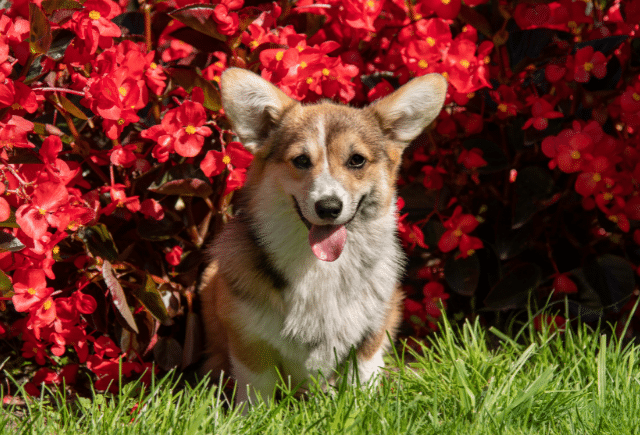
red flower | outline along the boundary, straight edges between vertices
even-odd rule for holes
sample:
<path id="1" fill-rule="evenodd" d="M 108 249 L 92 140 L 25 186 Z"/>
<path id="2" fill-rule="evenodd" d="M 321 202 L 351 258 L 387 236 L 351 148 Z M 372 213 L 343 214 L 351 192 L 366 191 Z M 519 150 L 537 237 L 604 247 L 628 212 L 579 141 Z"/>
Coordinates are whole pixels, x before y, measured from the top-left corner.
<path id="1" fill-rule="evenodd" d="M 213 150 L 208 152 L 202 161 L 200 167 L 207 177 L 219 175 L 226 167 L 229 172 L 226 181 L 226 185 L 223 196 L 241 187 L 244 183 L 246 176 L 246 171 L 254 156 L 248 151 L 244 147 L 240 142 L 231 142 L 224 148 L 222 152 Z"/>
<path id="2" fill-rule="evenodd" d="M 150 217 L 156 220 L 162 220 L 164 217 L 164 209 L 161 204 L 154 199 L 150 198 L 144 200 L 141 204 L 140 212 L 144 214 L 146 217 Z"/>
<path id="3" fill-rule="evenodd" d="M 574 281 L 569 277 L 567 273 L 559 274 L 555 277 L 553 283 L 553 288 L 556 292 L 564 294 L 568 294 L 577 293 L 578 289 Z"/>
<path id="4" fill-rule="evenodd" d="M 574 78 L 576 82 L 585 83 L 589 81 L 592 74 L 596 77 L 600 79 L 604 78 L 607 72 L 606 65 L 606 57 L 599 51 L 594 51 L 593 47 L 587 46 L 578 50 L 575 55 L 574 74 Z"/>
<path id="5" fill-rule="evenodd" d="M 124 190 L 124 185 L 118 184 L 117 184 L 103 188 L 103 191 L 108 191 L 110 194 L 112 202 L 101 210 L 101 214 L 110 215 L 119 208 L 121 209 L 125 208 L 130 212 L 134 213 L 140 211 L 141 206 L 138 196 L 127 197 L 127 196 Z"/>
<path id="6" fill-rule="evenodd" d="M 490 95 L 497 105 L 496 115 L 498 119 L 504 120 L 508 117 L 516 116 L 519 110 L 521 110 L 522 105 L 513 89 L 509 86 L 505 85 L 500 85 L 496 91 L 490 91 Z"/>
<path id="7" fill-rule="evenodd" d="M 110 20 L 121 13 L 120 7 L 115 3 L 109 0 L 88 0 L 83 4 L 84 8 L 74 13 L 70 22 L 73 26 L 80 39 L 88 45 L 89 51 L 89 55 L 95 53 L 99 45 L 104 48 L 108 46 L 104 43 L 100 44 L 105 38 L 121 36 L 120 28 Z"/>
<path id="8" fill-rule="evenodd" d="M 172 266 L 176 266 L 180 264 L 182 255 L 183 253 L 183 249 L 179 245 L 175 245 L 165 256 L 166 261 Z"/>
<path id="9" fill-rule="evenodd" d="M 425 0 L 421 2 L 420 1 L 421 11 L 427 11 L 432 10 L 439 17 L 443 19 L 452 19 L 456 18 L 460 10 L 461 6 L 461 0 Z"/>
<path id="10" fill-rule="evenodd" d="M 46 232 L 49 225 L 54 226 L 61 230 L 65 228 L 69 220 L 69 215 L 61 216 L 56 213 L 61 207 L 68 203 L 69 197 L 66 187 L 63 184 L 50 181 L 38 185 L 33 194 L 33 201 L 29 204 L 24 204 L 16 210 L 16 222 L 25 233 L 30 237 L 37 240 L 41 238 Z"/>
<path id="11" fill-rule="evenodd" d="M 398 230 L 400 238 L 405 248 L 405 249 L 412 250 L 416 247 L 416 245 L 428 250 L 428 246 L 424 243 L 424 234 L 417 224 L 413 223 L 407 223 L 405 220 L 409 213 L 407 213 L 399 217 L 398 222 Z M 397 205 L 398 213 L 405 205 L 403 198 L 399 197 L 397 201 Z"/>
<path id="12" fill-rule="evenodd" d="M 525 129 L 533 125 L 534 128 L 538 130 L 543 130 L 547 128 L 549 119 L 558 118 L 565 116 L 560 112 L 552 110 L 554 106 L 545 99 L 534 97 L 527 100 L 530 106 L 531 104 L 531 111 L 532 117 L 527 120 L 522 128 Z"/>
<path id="13" fill-rule="evenodd" d="M 441 314 L 440 303 L 445 310 L 447 306 L 445 302 L 450 296 L 445 292 L 444 287 L 441 283 L 433 281 L 426 284 L 423 288 L 424 299 L 423 300 L 423 304 L 426 310 L 427 314 L 437 319 Z"/>
<path id="14" fill-rule="evenodd" d="M 459 164 L 463 164 L 465 168 L 472 170 L 477 168 L 482 167 L 487 165 L 487 161 L 482 158 L 483 152 L 478 148 L 473 148 L 469 150 L 465 149 L 461 150 L 460 154 L 457 161 Z"/>
<path id="15" fill-rule="evenodd" d="M 14 293 L 12 301 L 17 312 L 23 312 L 28 311 L 41 304 L 53 293 L 53 289 L 46 286 L 46 279 L 44 271 L 37 269 L 17 269 L 13 275 L 13 281 Z"/>
<path id="16" fill-rule="evenodd" d="M 424 172 L 423 184 L 427 189 L 431 189 L 438 190 L 442 188 L 444 184 L 443 179 L 441 174 L 445 174 L 446 172 L 443 168 L 430 166 L 431 165 L 426 165 L 422 167 L 421 171 Z"/>
<path id="17" fill-rule="evenodd" d="M 478 239 L 474 237 L 475 240 L 470 240 L 468 234 L 477 227 L 479 223 L 473 215 L 469 214 L 462 214 L 462 206 L 457 206 L 452 215 L 443 225 L 447 230 L 439 240 L 438 246 L 441 251 L 446 253 L 452 251 L 462 243 L 466 249 L 478 249 L 482 247 L 482 242 Z M 465 257 L 470 254 L 466 251 L 462 253 Z M 464 235 L 464 243 L 462 241 Z"/>
<path id="18" fill-rule="evenodd" d="M 195 157 L 200 151 L 204 143 L 204 138 L 210 136 L 212 132 L 209 128 L 204 126 L 207 119 L 206 113 L 201 103 L 189 101 L 186 101 L 176 110 L 175 121 L 178 126 L 173 134 L 173 146 L 177 154 L 186 157 Z"/>

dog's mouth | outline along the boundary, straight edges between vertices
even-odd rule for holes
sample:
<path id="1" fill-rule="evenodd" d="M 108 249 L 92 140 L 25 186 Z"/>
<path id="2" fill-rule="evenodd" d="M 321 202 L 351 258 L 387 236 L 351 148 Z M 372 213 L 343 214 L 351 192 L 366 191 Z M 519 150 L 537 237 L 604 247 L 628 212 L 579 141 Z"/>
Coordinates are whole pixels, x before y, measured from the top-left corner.
<path id="1" fill-rule="evenodd" d="M 319 259 L 323 261 L 333 262 L 339 258 L 345 246 L 347 237 L 347 231 L 346 227 L 356 216 L 365 197 L 363 194 L 353 215 L 346 223 L 338 225 L 316 225 L 311 223 L 303 215 L 296 198 L 292 196 L 294 202 L 294 206 L 301 220 L 309 230 L 309 243 L 313 253 Z"/>

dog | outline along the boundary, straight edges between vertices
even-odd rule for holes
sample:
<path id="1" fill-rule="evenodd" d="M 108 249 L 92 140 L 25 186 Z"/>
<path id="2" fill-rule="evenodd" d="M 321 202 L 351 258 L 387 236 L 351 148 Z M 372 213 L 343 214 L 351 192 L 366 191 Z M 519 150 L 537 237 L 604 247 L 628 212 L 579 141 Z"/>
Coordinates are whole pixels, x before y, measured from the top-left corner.
<path id="1" fill-rule="evenodd" d="M 254 158 L 239 196 L 238 211 L 210 246 L 211 260 L 203 275 L 199 289 L 208 355 L 203 371 L 230 370 L 237 384 L 236 403 L 270 398 L 282 378 L 294 385 L 304 385 L 313 376 L 335 382 L 335 374 L 355 353 L 356 367 L 353 378 L 367 384 L 384 365 L 383 356 L 390 346 L 402 317 L 403 295 L 399 286 L 405 260 L 397 235 L 397 219 L 395 186 L 404 148 L 436 118 L 444 104 L 448 82 L 438 73 L 415 78 L 389 95 L 361 109 L 326 101 L 304 106 L 255 73 L 239 68 L 228 68 L 222 75 L 220 84 L 223 107 L 235 134 Z"/>

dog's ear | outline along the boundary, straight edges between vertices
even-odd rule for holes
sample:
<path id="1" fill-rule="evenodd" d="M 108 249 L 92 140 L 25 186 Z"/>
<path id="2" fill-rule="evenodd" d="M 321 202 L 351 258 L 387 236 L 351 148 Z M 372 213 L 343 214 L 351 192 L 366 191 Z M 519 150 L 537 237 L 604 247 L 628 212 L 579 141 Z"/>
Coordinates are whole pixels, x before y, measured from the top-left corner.
<path id="1" fill-rule="evenodd" d="M 283 92 L 273 85 L 259 76 L 247 70 L 239 68 L 229 68 L 222 73 L 221 80 L 221 93 L 224 110 L 232 125 L 234 130 L 247 150 L 254 153 L 258 150 L 267 136 L 271 127 L 280 117 L 286 107 L 296 102 Z"/>
<path id="2" fill-rule="evenodd" d="M 394 140 L 407 144 L 417 137 L 439 114 L 445 101 L 447 88 L 447 81 L 441 74 L 433 73 L 413 79 L 391 94 L 374 103 L 370 106 L 375 112 L 383 130 L 387 134 Z"/>

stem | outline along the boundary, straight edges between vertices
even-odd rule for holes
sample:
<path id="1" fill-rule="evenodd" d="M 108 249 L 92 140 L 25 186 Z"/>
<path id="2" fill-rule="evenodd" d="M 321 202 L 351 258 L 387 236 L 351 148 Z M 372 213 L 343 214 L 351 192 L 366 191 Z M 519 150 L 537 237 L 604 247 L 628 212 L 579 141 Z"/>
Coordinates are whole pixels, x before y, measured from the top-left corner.
<path id="1" fill-rule="evenodd" d="M 75 90 L 57 87 L 40 87 L 36 88 L 32 88 L 33 91 L 52 92 L 57 92 L 68 93 L 80 96 L 84 96 L 85 94 L 84 92 Z"/>
<path id="2" fill-rule="evenodd" d="M 145 3 L 143 7 L 144 23 L 144 35 L 146 47 L 147 51 L 152 51 L 152 43 L 151 20 L 151 6 Z"/>

